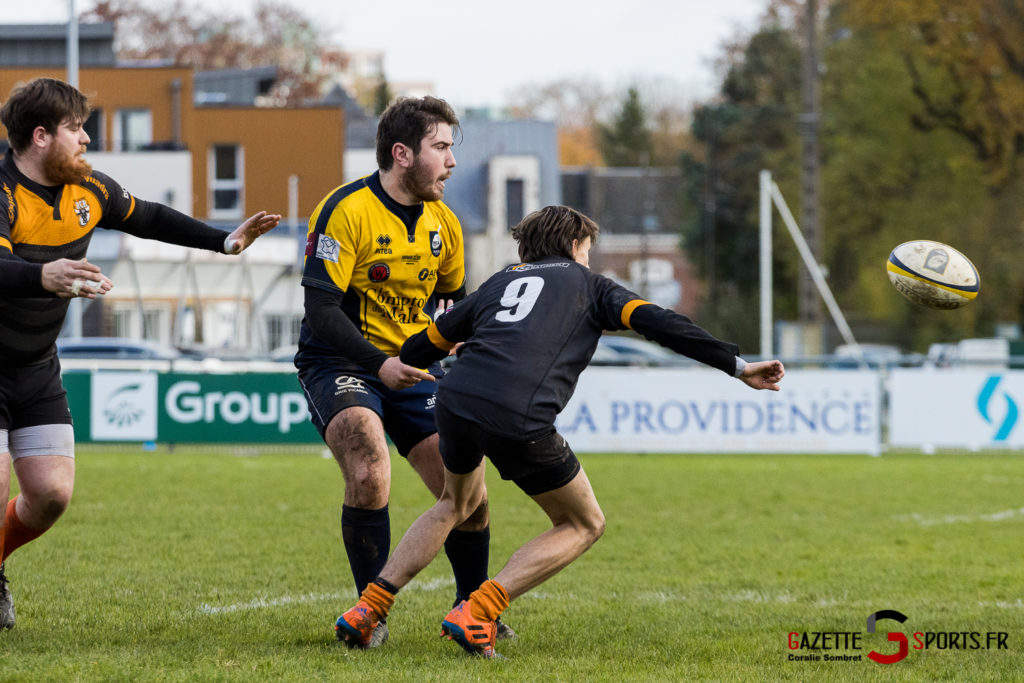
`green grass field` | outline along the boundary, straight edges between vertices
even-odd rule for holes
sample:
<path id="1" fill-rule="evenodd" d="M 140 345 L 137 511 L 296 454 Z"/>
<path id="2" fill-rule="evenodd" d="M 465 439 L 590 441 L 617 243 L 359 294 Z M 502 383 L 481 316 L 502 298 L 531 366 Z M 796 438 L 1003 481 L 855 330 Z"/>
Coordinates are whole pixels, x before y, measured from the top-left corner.
<path id="1" fill-rule="evenodd" d="M 18 607 L 18 627 L 0 634 L 0 681 L 380 680 L 385 681 L 476 680 L 795 680 L 1020 680 L 1024 649 L 1024 456 L 1010 453 L 864 456 L 586 455 L 581 457 L 608 519 L 606 535 L 574 565 L 512 605 L 503 617 L 521 636 L 498 646 L 507 661 L 480 661 L 438 635 L 455 589 L 444 554 L 400 594 L 389 622 L 392 640 L 378 651 L 350 651 L 333 640 L 332 621 L 356 598 L 340 538 L 341 475 L 318 451 L 180 449 L 174 452 L 80 447 L 76 496 L 65 518 L 48 535 L 16 552 L 7 568 Z M 546 528 L 546 518 L 517 488 L 494 477 L 490 482 L 492 506 L 492 573 L 525 540 Z M 883 633 L 891 628 L 905 633 L 976 632 L 1006 632 L 1006 650 L 911 650 L 905 660 L 888 666 L 866 660 L 867 651 L 896 652 Z M 861 655 L 861 662 L 791 661 L 788 633 L 858 632 L 862 649 L 840 648 L 815 653 Z M 393 541 L 431 501 L 404 462 L 394 462 Z M 885 608 L 909 616 L 905 624 L 878 621 L 879 633 L 865 634 L 867 616 Z"/>

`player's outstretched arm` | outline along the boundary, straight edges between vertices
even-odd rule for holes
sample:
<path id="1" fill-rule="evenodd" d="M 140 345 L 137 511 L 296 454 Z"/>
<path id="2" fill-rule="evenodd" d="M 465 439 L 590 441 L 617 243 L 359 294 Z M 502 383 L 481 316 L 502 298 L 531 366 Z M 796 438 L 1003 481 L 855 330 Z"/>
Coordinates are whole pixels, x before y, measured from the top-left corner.
<path id="1" fill-rule="evenodd" d="M 264 210 L 250 217 L 226 237 L 224 251 L 228 254 L 238 254 L 245 250 L 255 239 L 277 226 L 281 218 L 280 214 L 269 214 Z"/>
<path id="2" fill-rule="evenodd" d="M 102 274 L 100 267 L 90 263 L 85 259 L 78 260 L 60 259 L 55 261 L 47 263 L 42 266 L 42 285 L 44 289 L 56 293 L 59 298 L 72 298 L 77 297 L 93 299 L 99 294 L 106 294 L 114 285 L 107 277 Z"/>
<path id="3" fill-rule="evenodd" d="M 780 391 L 778 382 L 783 378 L 785 371 L 782 362 L 778 360 L 765 361 L 748 362 L 739 377 L 742 382 L 755 389 L 761 390 L 765 389 L 773 391 Z"/>

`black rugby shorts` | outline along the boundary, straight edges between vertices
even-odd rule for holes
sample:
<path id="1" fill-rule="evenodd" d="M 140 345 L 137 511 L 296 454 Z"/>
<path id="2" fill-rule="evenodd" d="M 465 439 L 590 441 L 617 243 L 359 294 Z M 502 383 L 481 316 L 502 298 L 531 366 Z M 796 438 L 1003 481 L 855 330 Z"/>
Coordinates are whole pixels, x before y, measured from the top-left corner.
<path id="1" fill-rule="evenodd" d="M 529 438 L 521 440 L 495 435 L 483 430 L 477 423 L 457 416 L 438 401 L 435 412 L 438 428 L 441 455 L 447 470 L 457 474 L 467 474 L 477 468 L 485 454 L 504 480 L 511 480 L 527 494 L 533 496 L 560 488 L 572 481 L 581 469 L 579 461 L 565 440 L 553 427 Z"/>
<path id="2" fill-rule="evenodd" d="M 55 354 L 48 359 L 35 364 L 19 367 L 0 366 L 0 429 L 14 430 L 34 426 L 56 424 L 73 424 L 65 391 L 61 381 L 61 370 L 58 358 Z"/>

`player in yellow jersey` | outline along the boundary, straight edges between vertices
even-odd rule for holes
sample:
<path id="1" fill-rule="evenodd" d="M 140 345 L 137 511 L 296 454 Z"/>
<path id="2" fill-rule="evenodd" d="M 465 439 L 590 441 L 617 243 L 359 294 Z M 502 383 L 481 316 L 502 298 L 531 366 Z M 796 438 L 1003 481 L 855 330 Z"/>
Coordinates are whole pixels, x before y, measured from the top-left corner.
<path id="1" fill-rule="evenodd" d="M 426 328 L 438 301 L 460 300 L 465 294 L 464 248 L 460 222 L 442 201 L 446 182 L 456 165 L 452 147 L 460 123 L 445 100 L 429 97 L 400 99 L 381 115 L 376 136 L 377 173 L 335 189 L 319 203 L 310 218 L 303 276 L 305 314 L 295 361 L 314 424 L 339 464 L 346 484 L 341 519 L 343 540 L 358 594 L 383 568 L 390 548 L 390 461 L 386 434 L 436 497 L 441 495 L 444 477 L 434 418 L 434 377 L 442 373 L 437 364 L 425 370 L 402 363 L 397 356 L 404 339 Z M 485 500 L 468 520 L 449 535 L 444 545 L 456 579 L 456 602 L 463 600 L 488 576 L 489 520 Z M 376 647 L 387 640 L 387 625 L 382 622 L 366 639 L 345 641 L 357 647 Z M 512 630 L 502 624 L 502 635 L 510 638 Z"/>

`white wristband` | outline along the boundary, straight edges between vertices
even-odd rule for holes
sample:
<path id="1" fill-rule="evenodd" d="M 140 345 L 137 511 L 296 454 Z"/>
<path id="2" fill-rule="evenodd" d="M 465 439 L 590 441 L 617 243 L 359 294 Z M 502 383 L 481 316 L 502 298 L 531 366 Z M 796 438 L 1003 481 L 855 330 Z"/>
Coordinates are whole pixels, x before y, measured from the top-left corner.
<path id="1" fill-rule="evenodd" d="M 747 364 L 745 360 L 738 356 L 736 358 L 736 367 L 734 373 L 734 377 L 739 378 L 742 374 Z"/>

